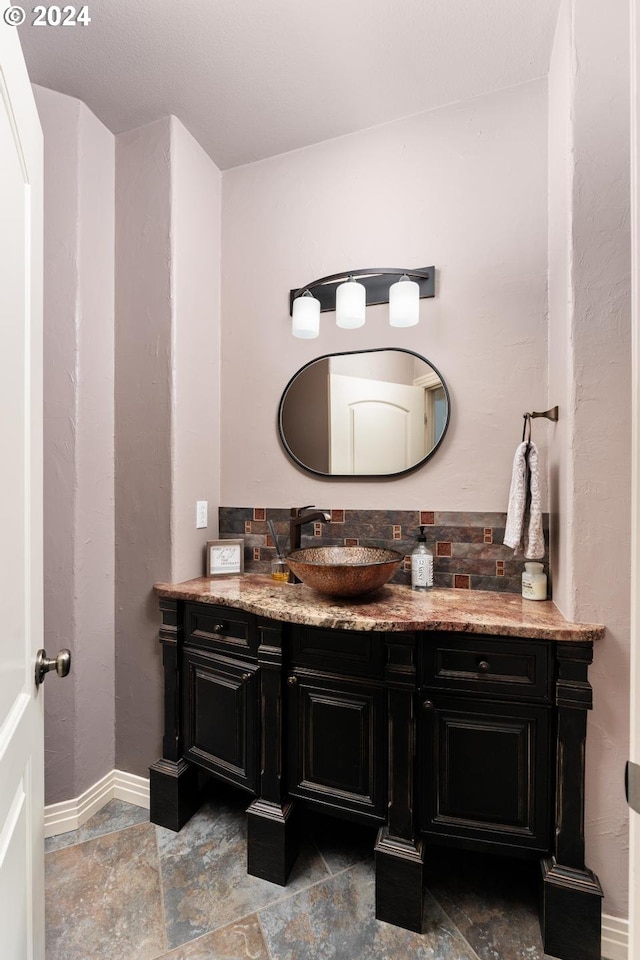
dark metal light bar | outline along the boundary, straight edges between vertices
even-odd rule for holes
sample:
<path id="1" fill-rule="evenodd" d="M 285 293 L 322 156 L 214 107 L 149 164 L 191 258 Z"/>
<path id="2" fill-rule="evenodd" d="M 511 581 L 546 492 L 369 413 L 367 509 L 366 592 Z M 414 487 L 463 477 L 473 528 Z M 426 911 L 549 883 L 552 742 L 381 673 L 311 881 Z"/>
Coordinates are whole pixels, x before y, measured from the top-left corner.
<path id="1" fill-rule="evenodd" d="M 414 269 L 398 268 L 369 268 L 347 271 L 322 278 L 302 287 L 290 291 L 290 316 L 293 311 L 293 301 L 308 290 L 319 300 L 321 313 L 335 310 L 336 288 L 351 277 L 356 278 L 366 289 L 366 306 L 389 303 L 389 277 L 397 277 L 405 275 L 419 284 L 420 290 L 420 299 L 435 297 L 435 266 Z"/>

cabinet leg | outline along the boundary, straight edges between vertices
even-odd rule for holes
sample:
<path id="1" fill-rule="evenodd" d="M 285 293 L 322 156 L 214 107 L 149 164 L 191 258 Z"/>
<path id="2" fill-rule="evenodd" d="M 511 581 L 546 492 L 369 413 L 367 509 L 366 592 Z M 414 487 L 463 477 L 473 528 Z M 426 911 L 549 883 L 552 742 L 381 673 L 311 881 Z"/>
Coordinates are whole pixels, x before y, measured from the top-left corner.
<path id="1" fill-rule="evenodd" d="M 545 954 L 564 960 L 601 960 L 601 908 L 603 893 L 597 876 L 587 869 L 575 869 L 557 864 L 554 858 L 541 860 L 543 880 L 543 905 L 541 921 L 542 933 Z"/>
<path id="2" fill-rule="evenodd" d="M 421 934 L 423 922 L 423 878 L 424 856 L 422 839 L 415 844 L 411 841 L 390 837 L 386 828 L 382 827 L 378 833 L 375 848 L 376 903 L 376 918 Z"/>
<path id="3" fill-rule="evenodd" d="M 248 874 L 285 886 L 290 872 L 298 854 L 298 842 L 293 803 L 289 800 L 282 805 L 257 798 L 247 809 L 248 827 L 248 861 L 247 870 Z"/>
<path id="4" fill-rule="evenodd" d="M 150 821 L 173 831 L 179 831 L 199 807 L 199 793 L 198 770 L 183 759 L 176 762 L 164 759 L 160 759 L 150 766 Z"/>

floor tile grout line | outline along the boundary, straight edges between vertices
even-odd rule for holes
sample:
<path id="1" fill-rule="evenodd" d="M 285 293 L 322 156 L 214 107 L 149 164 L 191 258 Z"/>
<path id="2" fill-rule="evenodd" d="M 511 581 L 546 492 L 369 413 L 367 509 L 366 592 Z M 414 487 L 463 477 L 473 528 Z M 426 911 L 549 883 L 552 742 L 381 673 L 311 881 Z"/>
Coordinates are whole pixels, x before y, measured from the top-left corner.
<path id="1" fill-rule="evenodd" d="M 149 820 L 143 820 L 136 823 L 101 833 L 96 834 L 92 836 L 77 840 L 52 850 L 45 850 L 45 856 L 57 853 L 75 846 L 79 846 L 85 843 L 128 830 L 138 826 L 148 824 L 153 826 Z"/>
<path id="2" fill-rule="evenodd" d="M 452 926 L 460 940 L 468 947 L 471 952 L 472 956 L 476 960 L 481 960 L 479 955 L 468 940 L 461 931 L 458 926 L 448 912 L 443 906 L 440 900 L 427 888 L 429 895 L 436 903 L 446 918 Z"/>
<path id="3" fill-rule="evenodd" d="M 191 939 L 172 947 L 169 946 L 162 952 L 149 960 L 163 960 L 172 953 L 185 947 L 189 947 L 207 938 L 228 928 L 232 928 L 254 916 L 256 917 L 261 935 L 265 945 L 269 960 L 277 960 L 273 956 L 269 948 L 257 911 L 254 911 L 239 918 L 229 921 L 221 926 L 206 931 Z"/>
<path id="4" fill-rule="evenodd" d="M 332 871 L 324 857 L 320 848 L 312 834 L 309 838 L 312 844 L 315 848 L 329 876 L 333 875 Z"/>
<path id="5" fill-rule="evenodd" d="M 154 826 L 154 841 L 157 855 L 162 932 L 165 946 L 161 953 L 155 955 L 155 960 L 161 960 L 167 954 L 181 947 L 188 946 L 216 932 L 247 920 L 252 916 L 256 917 L 260 932 L 269 960 L 275 960 L 264 929 L 261 914 L 265 911 L 309 891 L 313 888 L 337 878 L 367 861 L 365 857 L 333 873 L 313 836 L 309 836 L 309 840 L 317 852 L 327 874 L 319 879 L 274 899 L 257 910 L 253 909 L 249 912 L 217 926 L 181 944 L 171 947 L 168 942 L 162 867 L 158 838 L 158 831 L 153 823 L 148 825 Z M 427 892 L 450 924 L 458 940 L 470 950 L 471 960 L 480 960 L 479 956 L 438 897 L 427 886 Z M 48 853 L 59 852 L 73 846 L 80 846 L 91 841 L 115 835 L 145 824 L 150 821 L 143 821 L 78 841 Z"/>
<path id="6" fill-rule="evenodd" d="M 308 838 L 318 855 L 327 874 L 319 879 L 281 896 L 259 908 L 204 932 L 196 937 L 171 948 L 168 941 L 162 868 L 157 829 L 151 821 L 142 821 L 115 829 L 76 841 L 56 850 L 45 851 L 45 856 L 76 846 L 80 846 L 91 841 L 114 835 L 148 823 L 154 827 L 154 841 L 157 854 L 162 931 L 165 948 L 151 960 L 161 960 L 168 953 L 183 946 L 190 945 L 203 938 L 234 924 L 240 923 L 255 915 L 269 960 L 274 960 L 264 929 L 260 914 L 272 907 L 283 903 L 313 888 L 340 876 L 364 862 L 366 858 L 333 873 L 314 837 L 311 834 Z M 464 943 L 476 960 L 480 960 L 479 956 L 435 894 L 427 888 L 427 892 L 436 903 L 453 928 L 458 939 Z"/>
<path id="7" fill-rule="evenodd" d="M 279 905 L 287 900 L 306 892 L 313 888 L 330 881 L 355 868 L 359 864 L 355 863 L 341 870 L 334 874 L 330 873 L 326 876 L 320 879 L 300 888 L 264 905 L 254 912 L 259 916 L 262 911 L 266 910 L 275 905 Z M 240 919 L 245 919 L 247 915 Z"/>
<path id="8" fill-rule="evenodd" d="M 317 881 L 289 895 L 265 905 L 255 912 L 270 960 L 274 960 L 263 928 L 261 914 L 265 911 L 313 888 L 336 878 L 356 868 L 362 861 L 360 861 Z M 469 950 L 471 955 L 470 960 L 482 960 L 472 946 L 440 902 L 431 891 L 427 889 L 429 895 L 437 905 L 450 924 L 455 935 Z M 240 922 L 252 914 L 248 914 L 233 922 Z"/>
<path id="9" fill-rule="evenodd" d="M 277 959 L 272 952 L 258 911 L 256 911 L 256 919 L 261 933 L 262 939 L 264 943 L 267 954 L 268 960 L 277 960 Z"/>
<path id="10" fill-rule="evenodd" d="M 156 850 L 158 862 L 159 886 L 160 890 L 160 905 L 163 935 L 166 948 L 164 954 L 170 951 L 168 941 L 166 915 L 164 900 L 164 889 L 162 867 L 162 863 L 158 839 L 158 832 L 157 827 L 154 823 L 154 834 Z M 163 954 L 157 956 L 161 958 Z"/>
<path id="11" fill-rule="evenodd" d="M 287 900 L 306 892 L 314 887 L 332 880 L 354 868 L 360 864 L 356 863 L 345 868 L 334 874 L 329 873 L 328 875 L 320 879 L 265 904 L 261 907 L 257 909 L 253 909 L 249 912 L 236 917 L 232 920 L 228 920 L 218 926 L 209 929 L 191 940 L 186 941 L 173 947 L 169 947 L 169 952 L 190 944 L 203 937 L 219 931 L 235 923 L 243 922 L 255 914 L 260 922 L 260 913 L 274 906 L 279 905 Z M 162 956 L 152 959 L 155 960 L 162 960 Z M 261 932 L 262 930 L 262 924 L 260 923 Z"/>

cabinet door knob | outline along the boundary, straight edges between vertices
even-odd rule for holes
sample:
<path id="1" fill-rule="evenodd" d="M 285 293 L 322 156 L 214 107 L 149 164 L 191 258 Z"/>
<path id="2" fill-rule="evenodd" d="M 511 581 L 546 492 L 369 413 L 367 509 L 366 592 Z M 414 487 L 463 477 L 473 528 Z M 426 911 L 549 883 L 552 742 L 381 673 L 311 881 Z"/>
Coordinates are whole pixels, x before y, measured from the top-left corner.
<path id="1" fill-rule="evenodd" d="M 422 702 L 422 709 L 426 712 L 435 710 L 434 709 L 434 703 L 430 700 L 426 700 Z"/>
<path id="2" fill-rule="evenodd" d="M 485 660 L 481 660 L 478 665 L 478 671 L 481 673 L 488 673 L 490 670 L 490 663 Z"/>
<path id="3" fill-rule="evenodd" d="M 243 673 L 242 676 L 242 680 L 243 682 L 247 682 L 250 679 L 251 675 L 250 673 Z"/>
<path id="4" fill-rule="evenodd" d="M 287 681 L 290 686 L 294 686 L 296 685 L 298 681 L 296 676 L 294 675 L 290 675 L 292 676 L 289 676 Z"/>

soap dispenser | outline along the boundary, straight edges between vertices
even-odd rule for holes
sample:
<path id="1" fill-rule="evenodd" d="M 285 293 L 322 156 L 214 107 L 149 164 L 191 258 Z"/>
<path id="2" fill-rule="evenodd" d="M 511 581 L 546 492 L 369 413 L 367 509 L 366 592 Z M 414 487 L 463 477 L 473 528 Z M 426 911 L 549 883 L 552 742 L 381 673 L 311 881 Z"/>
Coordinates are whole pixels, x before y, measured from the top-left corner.
<path id="1" fill-rule="evenodd" d="M 426 545 L 426 538 L 424 534 L 424 526 L 420 526 L 420 533 L 418 537 L 416 545 L 411 555 L 411 585 L 413 590 L 421 591 L 425 591 L 433 587 L 433 555 Z"/>

